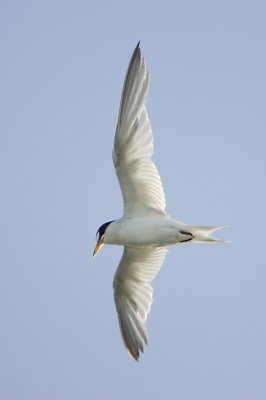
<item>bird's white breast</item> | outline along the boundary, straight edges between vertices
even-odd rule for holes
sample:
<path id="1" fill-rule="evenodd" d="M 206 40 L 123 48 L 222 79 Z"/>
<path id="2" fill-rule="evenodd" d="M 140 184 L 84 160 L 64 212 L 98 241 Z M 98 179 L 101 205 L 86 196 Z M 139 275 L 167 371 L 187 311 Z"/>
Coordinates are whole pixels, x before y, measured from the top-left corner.
<path id="1" fill-rule="evenodd" d="M 131 247 L 164 246 L 176 244 L 184 239 L 184 235 L 180 233 L 180 230 L 184 229 L 185 225 L 173 220 L 167 216 L 157 216 L 155 217 L 136 217 L 126 218 L 124 217 L 110 224 L 107 229 L 105 234 L 104 241 L 105 244 L 116 244 Z"/>

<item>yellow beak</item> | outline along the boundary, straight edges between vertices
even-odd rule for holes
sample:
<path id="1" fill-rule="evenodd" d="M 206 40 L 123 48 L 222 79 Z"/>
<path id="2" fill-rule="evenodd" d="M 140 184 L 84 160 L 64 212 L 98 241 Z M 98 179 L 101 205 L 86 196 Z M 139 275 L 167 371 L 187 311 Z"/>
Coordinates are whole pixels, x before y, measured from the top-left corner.
<path id="1" fill-rule="evenodd" d="M 93 257 L 95 257 L 97 253 L 98 253 L 100 249 L 103 245 L 104 244 L 103 242 L 103 238 L 101 238 L 97 243 L 96 245 L 93 253 Z"/>

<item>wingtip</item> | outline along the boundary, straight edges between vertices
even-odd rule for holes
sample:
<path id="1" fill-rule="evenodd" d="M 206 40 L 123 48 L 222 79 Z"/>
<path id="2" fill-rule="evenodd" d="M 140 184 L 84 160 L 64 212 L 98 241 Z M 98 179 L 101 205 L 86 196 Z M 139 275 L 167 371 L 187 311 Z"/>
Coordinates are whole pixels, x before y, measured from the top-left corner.
<path id="1" fill-rule="evenodd" d="M 138 52 L 140 52 L 140 42 L 139 40 L 134 50 L 133 55 L 137 53 Z"/>
<path id="2" fill-rule="evenodd" d="M 139 360 L 139 353 L 135 354 L 132 353 L 134 352 L 131 352 L 128 348 L 126 349 L 129 356 L 133 361 L 138 362 Z"/>
<path id="3" fill-rule="evenodd" d="M 130 358 L 134 360 L 135 362 L 139 362 L 140 352 L 141 350 L 141 353 L 144 353 L 144 349 L 142 345 L 137 349 L 130 349 L 127 347 L 126 346 L 126 350 Z M 144 341 L 147 346 L 148 344 L 148 339 L 146 338 L 144 338 Z"/>
<path id="4" fill-rule="evenodd" d="M 133 53 L 134 54 L 138 52 L 140 52 L 140 41 L 138 41 Z"/>

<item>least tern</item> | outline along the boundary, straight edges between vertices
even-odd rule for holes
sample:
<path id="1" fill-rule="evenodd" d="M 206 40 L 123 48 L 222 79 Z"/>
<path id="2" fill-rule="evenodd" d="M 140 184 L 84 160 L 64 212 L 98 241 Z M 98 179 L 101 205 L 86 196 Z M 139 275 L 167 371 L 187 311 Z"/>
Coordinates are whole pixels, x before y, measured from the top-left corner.
<path id="1" fill-rule="evenodd" d="M 113 161 L 119 183 L 122 191 L 124 206 L 124 215 L 119 219 L 104 223 L 98 230 L 96 236 L 97 242 L 93 255 L 97 254 L 103 244 L 118 245 L 124 246 L 124 251 L 113 280 L 114 297 L 121 334 L 128 352 L 134 359 L 138 361 L 140 351 L 144 351 L 144 345 L 149 343 L 145 322 L 151 306 L 153 294 L 151 283 L 161 267 L 167 252 L 166 246 L 190 242 L 213 242 L 219 241 L 209 235 L 222 227 L 215 226 L 206 226 L 200 227 L 188 225 L 172 219 L 165 211 L 165 196 L 161 180 L 156 167 L 151 158 L 153 153 L 153 137 L 150 123 L 145 105 L 148 92 L 149 80 L 149 75 L 138 43 L 131 58 L 124 82 L 113 148 Z"/>

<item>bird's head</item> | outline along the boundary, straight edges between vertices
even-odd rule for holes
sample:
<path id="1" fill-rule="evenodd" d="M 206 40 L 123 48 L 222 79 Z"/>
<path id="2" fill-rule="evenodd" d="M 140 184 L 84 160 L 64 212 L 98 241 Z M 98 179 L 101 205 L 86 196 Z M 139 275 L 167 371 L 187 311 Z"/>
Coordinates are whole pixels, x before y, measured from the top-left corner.
<path id="1" fill-rule="evenodd" d="M 96 255 L 102 246 L 103 246 L 104 242 L 104 238 L 107 227 L 114 221 L 109 221 L 100 226 L 101 227 L 97 230 L 96 237 L 97 242 L 93 253 L 93 257 L 96 256 Z"/>

